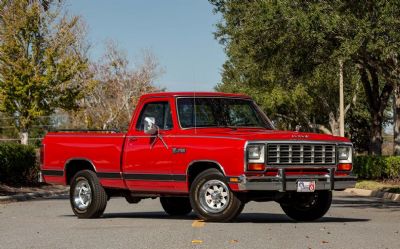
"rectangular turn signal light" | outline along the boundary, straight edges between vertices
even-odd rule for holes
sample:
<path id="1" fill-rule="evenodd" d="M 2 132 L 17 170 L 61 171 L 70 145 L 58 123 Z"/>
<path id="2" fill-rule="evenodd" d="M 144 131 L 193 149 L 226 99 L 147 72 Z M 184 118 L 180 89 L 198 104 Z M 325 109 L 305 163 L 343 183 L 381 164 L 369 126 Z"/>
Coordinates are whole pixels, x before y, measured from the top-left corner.
<path id="1" fill-rule="evenodd" d="M 265 169 L 265 164 L 263 163 L 248 163 L 247 169 L 250 171 L 264 171 Z"/>
<path id="2" fill-rule="evenodd" d="M 233 177 L 229 178 L 229 181 L 233 183 L 238 183 L 239 181 L 240 180 L 236 177 Z"/>
<path id="3" fill-rule="evenodd" d="M 339 164 L 337 170 L 340 171 L 351 171 L 352 169 L 352 164 L 350 163 L 346 163 L 342 164 Z"/>

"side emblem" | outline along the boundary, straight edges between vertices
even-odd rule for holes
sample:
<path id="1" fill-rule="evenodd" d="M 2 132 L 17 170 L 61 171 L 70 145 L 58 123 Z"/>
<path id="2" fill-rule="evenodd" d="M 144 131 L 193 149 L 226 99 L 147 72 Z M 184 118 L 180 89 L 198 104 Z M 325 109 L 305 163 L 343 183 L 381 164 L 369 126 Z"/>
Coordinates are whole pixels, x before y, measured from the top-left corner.
<path id="1" fill-rule="evenodd" d="M 173 154 L 184 153 L 186 153 L 186 149 L 184 148 L 173 148 L 172 150 Z"/>

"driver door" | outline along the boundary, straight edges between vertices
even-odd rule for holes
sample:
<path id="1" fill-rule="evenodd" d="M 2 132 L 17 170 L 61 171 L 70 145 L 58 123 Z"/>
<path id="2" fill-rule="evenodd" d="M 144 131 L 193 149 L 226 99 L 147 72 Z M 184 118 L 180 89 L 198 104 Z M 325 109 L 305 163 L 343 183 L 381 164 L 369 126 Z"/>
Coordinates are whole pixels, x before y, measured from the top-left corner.
<path id="1" fill-rule="evenodd" d="M 137 118 L 135 127 L 132 127 L 128 134 L 124 150 L 123 161 L 123 170 L 126 183 L 129 189 L 136 191 L 172 191 L 174 188 L 174 183 L 168 178 L 171 174 L 172 160 L 172 148 L 169 146 L 171 138 L 167 136 L 172 133 L 173 125 L 170 103 L 168 99 L 161 99 L 151 99 L 143 104 L 140 115 Z M 146 117 L 151 117 L 155 119 L 155 123 L 159 128 L 159 136 L 144 133 L 144 121 Z"/>

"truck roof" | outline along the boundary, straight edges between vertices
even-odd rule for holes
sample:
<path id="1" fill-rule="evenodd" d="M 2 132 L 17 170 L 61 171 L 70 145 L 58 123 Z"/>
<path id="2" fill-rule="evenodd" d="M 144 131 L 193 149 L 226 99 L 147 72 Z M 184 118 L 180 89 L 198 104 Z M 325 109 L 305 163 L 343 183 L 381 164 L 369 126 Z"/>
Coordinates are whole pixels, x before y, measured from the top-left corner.
<path id="1" fill-rule="evenodd" d="M 182 97 L 191 96 L 189 97 L 196 96 L 200 96 L 205 97 L 203 96 L 216 97 L 230 97 L 243 98 L 250 99 L 250 97 L 246 95 L 242 94 L 229 93 L 215 92 L 155 92 L 153 93 L 144 94 L 141 98 L 161 97 Z"/>

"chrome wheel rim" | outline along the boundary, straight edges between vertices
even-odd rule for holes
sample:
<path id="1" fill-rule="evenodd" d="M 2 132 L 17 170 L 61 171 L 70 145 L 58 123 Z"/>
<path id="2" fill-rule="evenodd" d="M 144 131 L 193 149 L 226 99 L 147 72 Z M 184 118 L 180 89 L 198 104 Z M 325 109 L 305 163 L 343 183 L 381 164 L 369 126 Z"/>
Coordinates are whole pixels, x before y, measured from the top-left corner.
<path id="1" fill-rule="evenodd" d="M 85 179 L 81 179 L 83 180 L 79 180 L 75 187 L 74 191 L 73 202 L 75 207 L 80 210 L 86 210 L 90 204 L 92 200 L 92 196 L 91 189 L 89 182 Z"/>
<path id="2" fill-rule="evenodd" d="M 200 189 L 199 194 L 200 204 L 203 209 L 208 212 L 213 213 L 219 213 L 223 211 L 227 208 L 230 199 L 228 186 L 223 182 L 219 180 L 210 180 L 205 182 Z"/>

